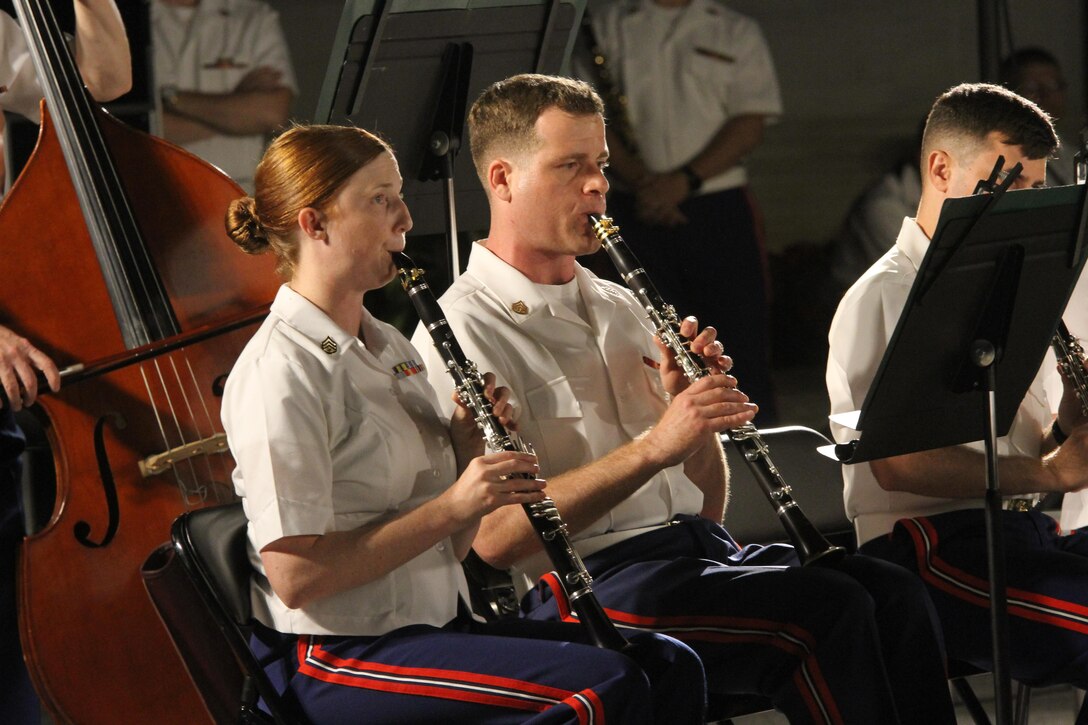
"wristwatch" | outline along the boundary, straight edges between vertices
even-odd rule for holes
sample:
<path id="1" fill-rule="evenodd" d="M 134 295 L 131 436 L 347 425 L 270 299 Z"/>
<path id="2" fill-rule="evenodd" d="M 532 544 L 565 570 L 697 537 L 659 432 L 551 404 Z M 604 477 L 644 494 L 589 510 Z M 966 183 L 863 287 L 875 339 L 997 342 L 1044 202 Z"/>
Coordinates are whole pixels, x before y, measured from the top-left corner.
<path id="1" fill-rule="evenodd" d="M 703 186 L 703 179 L 692 169 L 690 165 L 686 164 L 679 169 L 679 172 L 684 175 L 689 185 L 689 193 L 695 193 Z"/>
<path id="2" fill-rule="evenodd" d="M 160 96 L 163 107 L 171 110 L 175 105 L 177 97 L 180 91 L 176 85 L 163 85 L 160 90 Z"/>

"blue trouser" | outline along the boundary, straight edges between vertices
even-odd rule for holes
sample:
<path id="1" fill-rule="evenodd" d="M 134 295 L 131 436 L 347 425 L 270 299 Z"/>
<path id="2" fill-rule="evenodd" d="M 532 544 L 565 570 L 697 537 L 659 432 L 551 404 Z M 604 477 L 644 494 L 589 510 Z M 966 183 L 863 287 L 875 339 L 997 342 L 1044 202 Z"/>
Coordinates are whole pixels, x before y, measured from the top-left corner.
<path id="1" fill-rule="evenodd" d="M 584 638 L 581 626 L 519 620 L 484 625 L 460 618 L 443 629 L 422 625 L 405 627 L 379 637 L 289 637 L 263 629 L 254 640 L 253 649 L 260 659 L 287 641 L 285 654 L 266 668 L 277 689 L 285 693 L 288 706 L 300 710 L 311 723 L 357 722 L 363 712 L 367 723 L 556 724 L 703 723 L 705 710 L 705 679 L 698 657 L 683 644 L 664 636 L 639 634 L 634 655 L 644 666 L 624 654 L 576 642 Z"/>
<path id="2" fill-rule="evenodd" d="M 1018 681 L 1035 685 L 1066 683 L 1082 688 L 1088 687 L 1088 532 L 1078 530 L 1063 536 L 1054 520 L 1043 513 L 1004 511 L 1002 515 L 1008 594 L 1010 673 Z M 992 642 L 990 631 L 989 580 L 984 514 L 980 508 L 898 521 L 892 533 L 866 543 L 861 551 L 900 564 L 918 574 L 928 589 L 944 628 L 946 645 L 949 656 L 992 670 Z M 1084 712 L 1078 722 L 1088 722 Z"/>
<path id="3" fill-rule="evenodd" d="M 799 567 L 792 547 L 782 545 L 737 547 L 722 527 L 702 519 L 687 516 L 679 523 L 632 538 L 586 558 L 596 594 L 614 621 L 629 626 L 667 633 L 691 645 L 703 661 L 711 694 L 758 694 L 769 697 L 792 723 L 955 723 L 936 620 L 923 587 L 904 569 L 867 557 L 850 557 L 837 569 Z M 545 578 L 522 602 L 531 618 L 552 619 L 562 616 Z"/>

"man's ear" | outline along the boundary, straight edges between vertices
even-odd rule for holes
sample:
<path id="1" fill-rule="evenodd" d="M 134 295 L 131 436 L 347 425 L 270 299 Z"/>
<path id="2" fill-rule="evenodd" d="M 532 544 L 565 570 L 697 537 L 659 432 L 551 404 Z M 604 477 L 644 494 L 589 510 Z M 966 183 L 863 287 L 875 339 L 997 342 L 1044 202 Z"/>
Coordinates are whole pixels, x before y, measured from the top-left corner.
<path id="1" fill-rule="evenodd" d="M 945 151 L 938 149 L 930 152 L 926 158 L 925 173 L 930 185 L 936 190 L 942 193 L 946 193 L 951 183 L 953 171 L 953 164 L 951 156 Z"/>
<path id="2" fill-rule="evenodd" d="M 299 211 L 297 222 L 299 226 L 305 235 L 313 240 L 323 241 L 327 241 L 327 228 L 326 230 L 327 219 L 325 214 L 319 210 L 311 207 L 306 207 Z"/>
<path id="3" fill-rule="evenodd" d="M 487 180 L 490 193 L 494 198 L 506 202 L 510 202 L 514 170 L 510 162 L 503 159 L 494 159 L 488 167 L 487 172 Z"/>

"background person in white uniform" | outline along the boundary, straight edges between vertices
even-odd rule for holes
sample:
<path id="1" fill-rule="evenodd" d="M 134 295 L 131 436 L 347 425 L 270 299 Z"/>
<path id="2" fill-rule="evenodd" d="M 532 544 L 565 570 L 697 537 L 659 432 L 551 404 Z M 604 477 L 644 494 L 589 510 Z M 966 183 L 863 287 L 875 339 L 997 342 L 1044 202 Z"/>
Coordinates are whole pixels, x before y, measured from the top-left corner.
<path id="1" fill-rule="evenodd" d="M 765 124 L 782 114 L 782 103 L 771 54 L 758 23 L 716 0 L 617 0 L 593 11 L 592 29 L 618 91 L 626 97 L 626 112 L 638 151 L 634 154 L 619 140 L 617 119 L 610 116 L 609 145 L 613 154 L 609 176 L 618 182 L 609 203 L 629 245 L 653 276 L 656 285 L 682 315 L 690 315 L 715 326 L 742 373 L 747 392 L 760 407 L 760 425 L 772 425 L 777 414 L 769 367 L 768 275 L 761 225 L 748 185 L 744 158 L 762 143 Z M 592 259 L 593 269 L 609 279 L 618 280 L 607 259 Z"/>
<path id="2" fill-rule="evenodd" d="M 247 191 L 252 192 L 252 175 L 270 134 L 286 123 L 297 86 L 277 12 L 260 0 L 153 0 L 152 9 L 153 68 L 162 110 L 161 136 L 221 168 Z"/>

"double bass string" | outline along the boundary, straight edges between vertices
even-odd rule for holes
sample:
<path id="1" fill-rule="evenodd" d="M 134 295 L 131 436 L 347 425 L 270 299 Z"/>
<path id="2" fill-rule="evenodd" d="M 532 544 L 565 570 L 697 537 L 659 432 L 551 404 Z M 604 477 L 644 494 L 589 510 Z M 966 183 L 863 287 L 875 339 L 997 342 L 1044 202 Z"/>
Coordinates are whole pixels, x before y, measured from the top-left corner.
<path id="1" fill-rule="evenodd" d="M 167 296 L 141 237 L 116 168 L 108 152 L 103 134 L 93 115 L 91 102 L 79 83 L 73 60 L 62 37 L 47 30 L 57 25 L 51 9 L 43 4 L 24 2 L 25 24 L 34 29 L 45 57 L 34 59 L 39 73 L 54 82 L 46 87 L 56 88 L 75 103 L 61 103 L 59 99 L 50 99 L 50 108 L 63 117 L 60 129 L 79 129 L 82 133 L 61 134 L 61 140 L 77 152 L 74 157 L 82 160 L 73 170 L 82 178 L 85 188 L 94 188 L 97 202 L 108 212 L 114 227 L 103 255 L 116 278 L 124 282 L 118 286 L 121 295 L 127 298 L 125 329 L 130 331 L 130 348 L 181 333 Z M 152 377 L 157 377 L 169 408 L 172 427 L 182 445 L 205 437 L 200 430 L 206 426 L 212 433 L 218 432 L 188 358 L 184 358 L 203 419 L 203 426 L 186 387 L 186 383 L 171 355 L 171 368 L 165 372 L 159 360 L 153 361 Z M 207 487 L 191 458 L 185 462 L 186 472 L 177 464 L 172 466 L 175 482 L 187 506 L 207 499 Z M 169 424 L 160 413 L 146 367 L 139 365 L 159 433 L 166 451 L 172 448 L 168 431 Z M 168 383 L 171 378 L 196 432 L 187 433 Z M 141 299 L 151 301 L 155 314 L 138 314 Z M 203 465 L 208 481 L 216 481 L 212 465 L 207 459 Z M 125 256 L 136 263 L 124 264 Z"/>

